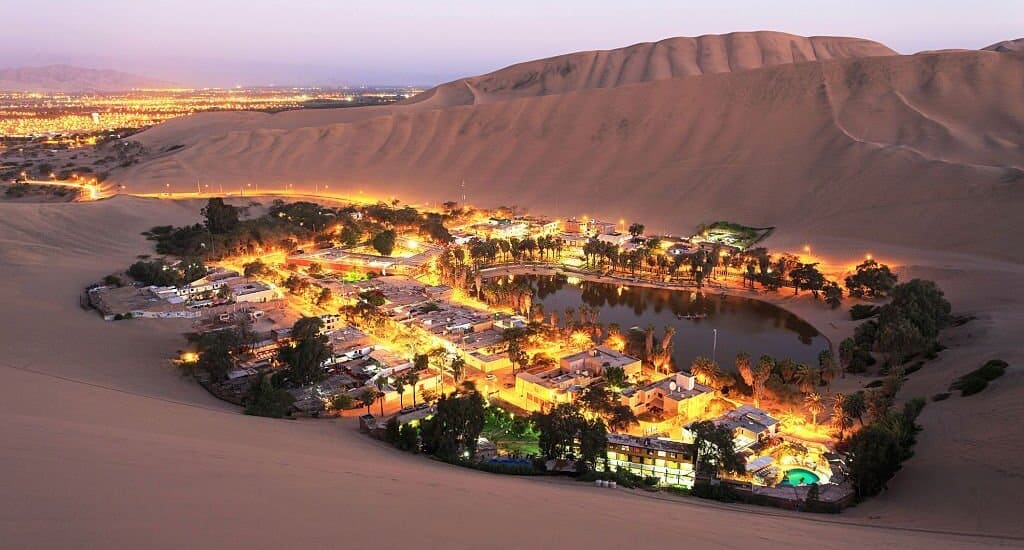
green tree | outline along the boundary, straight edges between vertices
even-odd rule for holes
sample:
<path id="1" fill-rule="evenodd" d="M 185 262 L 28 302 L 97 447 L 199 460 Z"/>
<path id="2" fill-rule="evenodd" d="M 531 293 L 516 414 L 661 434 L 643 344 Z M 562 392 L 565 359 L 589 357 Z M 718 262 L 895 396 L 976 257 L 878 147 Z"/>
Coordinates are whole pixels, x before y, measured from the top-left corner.
<path id="1" fill-rule="evenodd" d="M 760 407 L 760 403 L 765 393 L 767 382 L 776 366 L 774 360 L 771 356 L 763 355 L 759 358 L 758 363 L 753 372 L 753 381 L 751 385 L 753 390 L 755 407 Z"/>
<path id="2" fill-rule="evenodd" d="M 721 389 L 721 370 L 717 363 L 708 358 L 703 356 L 699 356 L 692 361 L 690 372 L 696 378 L 699 383 L 707 385 L 717 389 Z"/>
<path id="3" fill-rule="evenodd" d="M 294 344 L 283 346 L 278 350 L 278 360 L 285 365 L 284 376 L 292 383 L 299 386 L 307 386 L 319 382 L 324 376 L 323 363 L 331 356 L 327 336 L 321 333 L 323 326 L 322 320 L 318 317 L 305 317 L 294 323 L 291 335 Z"/>
<path id="4" fill-rule="evenodd" d="M 367 388 L 359 397 L 359 402 L 367 408 L 367 415 L 371 415 L 370 408 L 381 396 L 380 392 L 372 388 Z"/>
<path id="5" fill-rule="evenodd" d="M 383 256 L 391 256 L 395 247 L 396 239 L 396 234 L 394 230 L 385 230 L 375 235 L 371 240 L 371 244 L 378 253 Z"/>
<path id="6" fill-rule="evenodd" d="M 824 410 L 824 405 L 821 396 L 815 392 L 811 392 L 805 397 L 804 402 L 805 406 L 812 416 L 812 423 L 817 426 L 818 423 L 818 417 Z"/>
<path id="7" fill-rule="evenodd" d="M 843 393 L 838 393 L 833 396 L 830 423 L 830 427 L 839 434 L 839 439 L 843 441 L 846 430 L 852 427 L 852 420 L 846 409 L 847 398 Z"/>
<path id="8" fill-rule="evenodd" d="M 201 212 L 204 217 L 205 225 L 208 231 L 213 234 L 221 234 L 228 233 L 234 229 L 239 224 L 239 215 L 237 207 L 224 203 L 223 198 L 215 197 L 209 199 L 206 206 Z"/>
<path id="9" fill-rule="evenodd" d="M 693 423 L 688 428 L 693 435 L 694 456 L 694 469 L 699 474 L 716 476 L 721 472 L 739 472 L 743 467 L 743 459 L 735 452 L 734 441 L 731 431 L 725 427 L 717 425 L 713 422 L 704 420 Z"/>
<path id="10" fill-rule="evenodd" d="M 846 461 L 850 477 L 853 481 L 857 493 L 861 498 L 878 494 L 900 467 L 902 452 L 897 439 L 893 433 L 880 425 L 872 424 L 859 431 L 851 437 Z"/>
<path id="11" fill-rule="evenodd" d="M 741 352 L 737 354 L 735 362 L 735 368 L 746 385 L 752 388 L 754 387 L 754 370 L 750 355 L 744 352 Z"/>
<path id="12" fill-rule="evenodd" d="M 400 426 L 397 419 L 397 416 L 393 416 L 385 423 L 385 441 L 395 446 L 399 443 L 400 435 Z"/>
<path id="13" fill-rule="evenodd" d="M 642 224 L 633 222 L 629 227 L 628 231 L 635 241 L 637 239 L 645 232 L 645 226 Z"/>
<path id="14" fill-rule="evenodd" d="M 333 397 L 331 401 L 331 408 L 338 411 L 346 410 L 352 407 L 353 403 L 353 400 L 349 394 L 345 392 L 341 392 Z"/>
<path id="15" fill-rule="evenodd" d="M 284 389 L 274 387 L 270 376 L 264 376 L 255 381 L 244 401 L 245 408 L 244 413 L 249 415 L 279 418 L 286 416 L 289 412 L 294 401 L 294 397 Z"/>
<path id="16" fill-rule="evenodd" d="M 430 453 L 443 460 L 453 462 L 460 459 L 472 457 L 475 453 L 478 438 L 484 426 L 484 415 L 485 405 L 482 396 L 471 387 L 466 393 L 440 397 L 436 405 L 436 414 L 421 423 L 421 434 L 424 448 Z"/>
<path id="17" fill-rule="evenodd" d="M 897 283 L 897 276 L 891 272 L 887 265 L 881 264 L 869 258 L 856 267 L 856 272 L 845 279 L 845 285 L 849 291 L 850 296 L 859 298 L 868 297 L 887 297 Z"/>
<path id="18" fill-rule="evenodd" d="M 627 382 L 627 377 L 624 368 L 611 366 L 604 369 L 603 377 L 608 386 L 614 388 L 621 388 L 626 386 Z"/>
<path id="19" fill-rule="evenodd" d="M 834 309 L 839 308 L 842 302 L 843 294 L 842 289 L 838 283 L 834 281 L 828 281 L 823 288 L 826 303 Z"/>
<path id="20" fill-rule="evenodd" d="M 863 416 L 867 411 L 867 407 L 864 393 L 861 390 L 845 397 L 843 401 L 843 410 L 848 417 L 852 418 L 856 418 L 861 426 L 864 426 Z"/>

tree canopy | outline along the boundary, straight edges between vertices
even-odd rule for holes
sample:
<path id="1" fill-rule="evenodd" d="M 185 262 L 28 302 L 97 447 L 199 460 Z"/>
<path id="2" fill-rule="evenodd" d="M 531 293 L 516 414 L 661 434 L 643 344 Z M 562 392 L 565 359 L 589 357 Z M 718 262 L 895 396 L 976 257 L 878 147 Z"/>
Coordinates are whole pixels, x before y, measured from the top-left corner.
<path id="1" fill-rule="evenodd" d="M 284 374 L 287 380 L 293 384 L 300 386 L 313 384 L 323 379 L 324 375 L 322 364 L 331 356 L 326 335 L 321 334 L 323 323 L 319 317 L 304 317 L 296 322 L 292 330 L 293 345 L 281 347 L 278 353 L 278 358 L 285 366 Z"/>
<path id="2" fill-rule="evenodd" d="M 743 467 L 743 461 L 735 451 L 733 437 L 731 431 L 710 421 L 705 420 L 693 423 L 688 428 L 694 437 L 693 445 L 695 454 L 694 463 L 695 470 L 699 473 L 715 476 L 720 472 L 739 472 Z"/>
<path id="3" fill-rule="evenodd" d="M 845 279 L 845 284 L 851 296 L 860 298 L 867 297 L 887 297 L 897 283 L 897 276 L 891 272 L 887 265 L 881 264 L 869 258 L 856 267 L 856 272 Z"/>
<path id="4" fill-rule="evenodd" d="M 421 433 L 424 450 L 443 460 L 451 462 L 474 455 L 479 436 L 484 426 L 484 401 L 481 395 L 473 389 L 463 393 L 440 397 L 436 404 L 437 411 L 434 415 L 421 423 Z"/>
<path id="5" fill-rule="evenodd" d="M 201 212 L 204 217 L 205 226 L 210 233 L 217 234 L 223 234 L 231 231 L 239 224 L 239 213 L 237 208 L 231 205 L 226 204 L 222 198 L 218 197 L 214 197 L 209 199 L 206 207 L 203 208 Z"/>

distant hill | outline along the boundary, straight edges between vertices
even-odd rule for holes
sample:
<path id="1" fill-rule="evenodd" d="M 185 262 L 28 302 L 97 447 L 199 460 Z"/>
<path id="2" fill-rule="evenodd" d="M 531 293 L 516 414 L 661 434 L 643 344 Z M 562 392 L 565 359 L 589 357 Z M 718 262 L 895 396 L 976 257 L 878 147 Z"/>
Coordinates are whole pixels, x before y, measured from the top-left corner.
<path id="1" fill-rule="evenodd" d="M 983 50 L 1006 53 L 1013 52 L 1019 52 L 1024 51 L 1024 38 L 1020 38 L 1013 40 L 1007 40 L 999 42 L 983 48 Z"/>
<path id="2" fill-rule="evenodd" d="M 48 91 L 71 92 L 96 91 L 122 91 L 137 88 L 170 88 L 175 86 L 173 83 L 113 70 L 92 69 L 59 64 L 36 67 L 25 67 L 0 69 L 0 90 L 9 91 L 26 91 L 41 92 Z"/>

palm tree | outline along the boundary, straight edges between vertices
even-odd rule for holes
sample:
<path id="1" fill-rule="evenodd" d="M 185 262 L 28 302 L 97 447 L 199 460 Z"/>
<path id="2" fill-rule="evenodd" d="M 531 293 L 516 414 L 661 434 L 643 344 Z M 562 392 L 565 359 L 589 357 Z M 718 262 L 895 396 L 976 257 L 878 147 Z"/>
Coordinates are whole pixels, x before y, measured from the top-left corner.
<path id="1" fill-rule="evenodd" d="M 719 377 L 720 371 L 718 364 L 705 356 L 696 357 L 691 365 L 691 374 L 701 383 L 712 387 L 716 386 Z"/>
<path id="2" fill-rule="evenodd" d="M 804 401 L 805 405 L 812 416 L 812 423 L 817 425 L 817 417 L 824 409 L 821 396 L 817 393 L 813 392 L 807 395 Z"/>
<path id="3" fill-rule="evenodd" d="M 850 418 L 856 418 L 862 427 L 864 426 L 863 416 L 867 410 L 867 406 L 864 393 L 859 391 L 844 398 L 843 406 L 845 414 Z"/>
<path id="4" fill-rule="evenodd" d="M 405 376 L 405 381 L 412 389 L 413 405 L 417 407 L 417 385 L 420 379 L 420 376 L 418 372 L 414 370 L 410 370 Z"/>
<path id="5" fill-rule="evenodd" d="M 400 376 L 395 378 L 394 383 L 395 391 L 399 394 L 400 398 L 400 408 L 404 408 L 404 393 L 406 388 L 405 383 L 405 376 Z"/>
<path id="6" fill-rule="evenodd" d="M 379 393 L 379 397 L 377 400 L 379 404 L 380 408 L 380 413 L 383 418 L 384 415 L 383 409 L 384 399 L 384 393 L 383 389 L 387 386 L 387 382 L 383 376 L 378 376 L 374 383 Z"/>
<path id="7" fill-rule="evenodd" d="M 362 404 L 367 407 L 367 415 L 370 415 L 370 408 L 374 402 L 376 402 L 380 396 L 379 392 L 371 388 L 369 388 L 360 395 L 359 399 Z"/>
<path id="8" fill-rule="evenodd" d="M 840 440 L 844 439 L 845 431 L 851 426 L 852 422 L 846 411 L 846 407 L 847 397 L 838 392 L 833 398 L 833 403 L 831 417 L 831 425 L 832 429 L 838 432 Z"/>
<path id="9" fill-rule="evenodd" d="M 452 376 L 454 385 L 457 385 L 461 380 L 465 372 L 466 362 L 460 355 L 454 355 L 448 365 L 448 369 Z"/>
<path id="10" fill-rule="evenodd" d="M 830 389 L 830 384 L 835 376 L 835 361 L 833 356 L 831 350 L 824 350 L 819 353 L 820 380 L 825 383 L 826 389 Z"/>
<path id="11" fill-rule="evenodd" d="M 811 367 L 805 364 L 798 364 L 793 377 L 799 387 L 801 392 L 808 394 L 812 393 L 818 384 L 819 376 L 818 370 Z"/>
<path id="12" fill-rule="evenodd" d="M 775 363 L 773 357 L 766 355 L 762 355 L 759 359 L 758 363 L 753 373 L 753 381 L 754 401 L 755 407 L 760 407 L 760 401 L 764 394 L 766 387 L 766 382 L 770 377 L 774 368 Z"/>
<path id="13" fill-rule="evenodd" d="M 754 387 L 754 370 L 752 364 L 750 355 L 744 352 L 740 352 L 736 357 L 735 364 L 736 369 L 745 383 L 752 388 Z"/>

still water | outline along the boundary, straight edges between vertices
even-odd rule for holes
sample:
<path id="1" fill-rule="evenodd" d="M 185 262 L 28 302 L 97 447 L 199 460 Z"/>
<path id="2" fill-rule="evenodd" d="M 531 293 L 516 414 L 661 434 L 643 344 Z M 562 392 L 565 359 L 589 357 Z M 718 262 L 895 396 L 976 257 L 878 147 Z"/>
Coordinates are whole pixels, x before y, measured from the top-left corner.
<path id="1" fill-rule="evenodd" d="M 677 369 L 686 370 L 697 356 L 715 357 L 724 370 L 734 371 L 734 359 L 739 352 L 746 352 L 755 359 L 765 353 L 779 359 L 788 357 L 799 363 L 817 365 L 819 352 L 828 348 L 827 340 L 810 325 L 791 313 L 768 303 L 746 298 L 680 290 L 633 287 L 579 280 L 571 277 L 539 275 L 515 275 L 535 289 L 534 303 L 542 303 L 546 312 L 558 311 L 561 317 L 566 308 L 578 309 L 581 303 L 599 310 L 598 320 L 606 326 L 616 322 L 625 334 L 632 326 L 644 329 L 649 325 L 654 327 L 656 337 L 660 339 L 666 326 L 671 325 L 676 328 L 674 358 Z M 717 328 L 717 346 L 714 340 Z M 696 318 L 680 318 L 688 315 Z"/>

